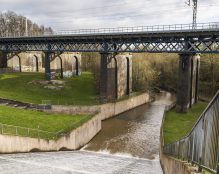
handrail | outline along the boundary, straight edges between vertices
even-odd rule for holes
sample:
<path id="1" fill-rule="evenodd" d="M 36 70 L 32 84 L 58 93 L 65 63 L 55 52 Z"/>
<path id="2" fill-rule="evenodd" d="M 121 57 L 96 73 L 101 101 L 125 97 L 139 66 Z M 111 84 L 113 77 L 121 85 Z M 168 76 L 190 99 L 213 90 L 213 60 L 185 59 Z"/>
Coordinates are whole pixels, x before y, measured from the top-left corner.
<path id="1" fill-rule="evenodd" d="M 219 165 L 218 167 L 219 159 L 219 104 L 219 90 L 202 114 L 190 132 L 186 136 L 175 142 L 164 146 L 163 149 L 164 153 L 175 157 L 181 159 L 189 161 L 196 164 L 200 167 L 208 170 L 214 173 L 219 173 Z"/>
<path id="2" fill-rule="evenodd" d="M 44 130 L 30 128 L 17 126 L 11 125 L 0 123 L 0 134 L 5 135 L 11 135 L 27 137 L 34 137 L 45 139 L 57 139 L 59 135 L 62 130 L 57 132 L 44 131 Z"/>
<path id="3" fill-rule="evenodd" d="M 51 32 L 37 33 L 27 35 L 29 36 L 21 35 L 17 34 L 19 33 L 10 33 L 7 31 L 3 32 L 5 33 L 0 33 L 0 38 L 4 38 L 13 37 L 11 38 L 18 37 L 30 37 L 47 36 L 66 35 L 91 35 L 104 34 L 129 33 L 150 32 L 148 33 L 155 32 L 163 32 L 182 31 L 195 31 L 214 30 L 219 30 L 219 22 L 211 22 L 209 23 L 198 23 L 194 26 L 193 24 L 178 24 L 164 25 L 144 26 L 127 27 L 107 28 L 87 29 L 66 30 L 62 30 Z"/>
<path id="4" fill-rule="evenodd" d="M 194 25 L 192 24 L 181 24 L 163 25 L 145 26 L 127 27 L 109 28 L 88 29 L 70 30 L 61 30 L 54 33 L 54 35 L 63 35 L 68 34 L 72 35 L 77 34 L 101 34 L 120 33 L 124 33 L 143 32 L 147 32 L 166 31 L 174 31 L 189 30 L 193 30 L 212 29 L 219 29 L 219 23 L 217 22 L 213 22 L 215 23 L 198 23 L 194 28 Z"/>

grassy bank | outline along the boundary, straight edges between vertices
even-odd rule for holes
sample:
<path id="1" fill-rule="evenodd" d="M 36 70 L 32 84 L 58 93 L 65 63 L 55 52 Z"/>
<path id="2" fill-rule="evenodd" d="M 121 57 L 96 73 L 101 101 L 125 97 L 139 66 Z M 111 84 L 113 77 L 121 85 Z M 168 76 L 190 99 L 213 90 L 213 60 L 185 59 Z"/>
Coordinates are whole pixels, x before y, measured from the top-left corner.
<path id="1" fill-rule="evenodd" d="M 30 83 L 38 80 L 44 80 L 44 73 L 9 73 L 7 74 L 0 74 L 0 98 L 4 98 L 9 99 L 25 102 L 37 104 L 41 104 L 43 100 L 50 100 L 52 104 L 71 105 L 88 105 L 97 103 L 98 93 L 95 87 L 95 83 L 93 75 L 90 73 L 83 73 L 81 76 L 63 80 L 65 83 L 64 88 L 60 90 L 50 89 L 45 89 L 44 86 L 37 84 Z"/>
<path id="2" fill-rule="evenodd" d="M 206 107 L 208 103 L 200 102 L 196 104 L 187 112 L 189 113 L 176 113 L 174 109 L 166 113 L 163 131 L 164 131 L 164 140 L 165 144 L 168 144 L 180 139 L 181 138 L 187 135 L 191 130 Z"/>
<path id="3" fill-rule="evenodd" d="M 40 138 L 53 139 L 58 137 L 64 133 L 67 133 L 74 129 L 78 127 L 89 120 L 89 119 L 93 117 L 86 115 L 75 115 L 75 116 L 64 114 L 56 114 L 37 111 L 28 110 L 13 108 L 6 106 L 0 106 L 0 133 L 1 133 L 3 127 L 3 134 L 17 135 L 37 138 L 40 137 Z M 46 131 L 46 132 L 36 131 L 38 130 Z M 13 127 L 18 125 L 18 128 Z M 30 130 L 26 129 L 23 128 L 30 128 Z M 8 125 L 13 125 L 11 126 L 6 126 Z M 31 130 L 31 129 L 35 129 L 36 130 Z M 2 124 L 6 124 L 2 126 Z M 48 132 L 52 132 L 50 133 L 46 133 Z"/>

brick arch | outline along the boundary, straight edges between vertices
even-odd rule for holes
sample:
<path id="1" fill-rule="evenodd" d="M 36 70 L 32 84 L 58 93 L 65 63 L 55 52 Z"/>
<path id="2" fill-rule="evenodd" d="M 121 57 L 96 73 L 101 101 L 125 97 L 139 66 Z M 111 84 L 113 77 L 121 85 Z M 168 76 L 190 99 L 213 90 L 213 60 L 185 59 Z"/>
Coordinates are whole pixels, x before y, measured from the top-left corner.
<path id="1" fill-rule="evenodd" d="M 32 56 L 35 58 L 36 68 L 36 72 L 39 72 L 39 60 L 37 56 L 35 55 Z"/>

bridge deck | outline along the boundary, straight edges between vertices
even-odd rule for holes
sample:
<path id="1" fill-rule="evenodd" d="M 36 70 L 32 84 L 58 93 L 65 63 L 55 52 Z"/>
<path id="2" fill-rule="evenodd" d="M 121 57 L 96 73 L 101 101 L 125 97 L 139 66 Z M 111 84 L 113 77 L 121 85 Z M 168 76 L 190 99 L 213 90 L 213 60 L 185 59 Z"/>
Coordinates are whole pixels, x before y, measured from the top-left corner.
<path id="1" fill-rule="evenodd" d="M 149 28 L 133 28 L 111 29 L 85 30 L 62 32 L 56 33 L 52 35 L 22 37 L 4 37 L 0 38 L 0 51 L 4 51 L 8 52 L 13 51 L 40 51 L 63 52 L 156 52 L 191 53 L 219 53 L 219 24 L 217 23 L 213 25 L 207 24 L 192 30 L 191 26 L 186 28 L 181 26 L 173 28 L 169 27 L 169 30 L 157 27 L 151 29 Z"/>

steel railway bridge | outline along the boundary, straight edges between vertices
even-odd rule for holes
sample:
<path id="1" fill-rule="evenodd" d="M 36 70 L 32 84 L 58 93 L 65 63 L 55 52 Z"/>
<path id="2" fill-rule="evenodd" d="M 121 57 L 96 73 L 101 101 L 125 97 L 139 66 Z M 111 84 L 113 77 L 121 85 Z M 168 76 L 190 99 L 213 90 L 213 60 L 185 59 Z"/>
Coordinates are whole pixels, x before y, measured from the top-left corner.
<path id="1" fill-rule="evenodd" d="M 52 34 L 46 34 L 42 36 L 35 35 L 26 37 L 24 36 L 13 36 L 2 33 L 0 39 L 0 49 L 4 54 L 3 58 L 0 61 L 0 68 L 5 68 L 7 65 L 7 54 L 12 53 L 30 51 L 41 51 L 45 53 L 45 68 L 46 78 L 50 80 L 50 62 L 54 54 L 59 55 L 65 52 L 97 52 L 101 53 L 101 82 L 100 87 L 101 91 L 101 95 L 108 99 L 116 98 L 117 89 L 108 88 L 117 77 L 113 76 L 108 65 L 113 61 L 111 57 L 117 53 L 141 53 L 145 52 L 154 53 L 176 53 L 180 54 L 178 90 L 177 95 L 177 109 L 182 112 L 187 110 L 191 105 L 197 101 L 198 96 L 197 92 L 198 90 L 199 58 L 198 53 L 219 53 L 219 23 L 200 23 L 195 27 L 191 24 L 164 25 L 150 26 L 130 27 L 126 28 L 122 27 L 118 28 L 105 28 L 88 30 L 88 29 L 83 30 L 65 31 L 55 32 Z"/>

